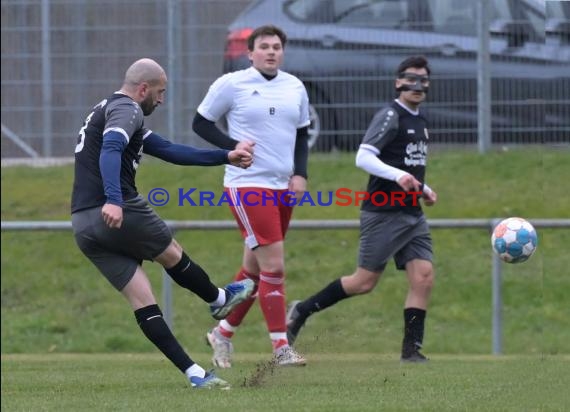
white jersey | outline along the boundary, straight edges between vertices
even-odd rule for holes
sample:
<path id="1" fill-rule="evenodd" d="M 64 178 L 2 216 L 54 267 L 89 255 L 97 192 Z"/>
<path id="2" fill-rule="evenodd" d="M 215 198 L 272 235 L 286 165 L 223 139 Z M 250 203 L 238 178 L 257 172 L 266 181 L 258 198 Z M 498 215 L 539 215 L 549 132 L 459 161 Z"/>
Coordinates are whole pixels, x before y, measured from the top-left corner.
<path id="1" fill-rule="evenodd" d="M 291 74 L 281 71 L 271 80 L 267 80 L 256 68 L 250 68 L 223 75 L 214 82 L 197 110 L 206 119 L 216 122 L 225 115 L 227 119 L 229 136 L 236 141 L 250 140 L 255 142 L 253 164 L 247 170 L 228 165 L 225 170 L 224 187 L 260 187 L 272 189 L 287 189 L 289 180 L 294 171 L 294 153 L 297 129 L 304 127 L 309 125 L 309 104 L 306 89 L 300 80 Z"/>

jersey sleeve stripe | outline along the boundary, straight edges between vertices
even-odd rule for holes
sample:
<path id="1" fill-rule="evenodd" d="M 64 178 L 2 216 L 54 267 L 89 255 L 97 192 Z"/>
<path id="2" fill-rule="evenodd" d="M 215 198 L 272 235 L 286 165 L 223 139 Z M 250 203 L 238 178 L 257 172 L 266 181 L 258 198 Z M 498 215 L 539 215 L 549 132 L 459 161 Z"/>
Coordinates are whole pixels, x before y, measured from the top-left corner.
<path id="1" fill-rule="evenodd" d="M 104 135 L 110 132 L 117 132 L 124 136 L 127 142 L 131 141 L 130 140 L 130 136 L 127 134 L 125 130 L 121 128 L 114 127 L 112 128 L 108 128 L 104 130 L 103 135 Z"/>

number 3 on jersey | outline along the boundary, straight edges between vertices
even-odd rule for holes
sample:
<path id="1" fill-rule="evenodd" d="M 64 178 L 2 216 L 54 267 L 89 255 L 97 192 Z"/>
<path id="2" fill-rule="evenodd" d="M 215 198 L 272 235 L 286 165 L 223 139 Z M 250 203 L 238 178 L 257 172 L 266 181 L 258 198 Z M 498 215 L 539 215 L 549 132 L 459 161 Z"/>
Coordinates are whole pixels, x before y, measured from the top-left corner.
<path id="1" fill-rule="evenodd" d="M 75 153 L 79 153 L 83 149 L 86 135 L 85 134 L 85 130 L 87 127 L 91 119 L 95 112 L 91 112 L 86 118 L 83 126 L 79 131 L 78 142 L 75 149 Z"/>
<path id="2" fill-rule="evenodd" d="M 91 119 L 95 112 L 98 108 L 103 108 L 106 104 L 108 99 L 104 99 L 94 107 L 95 110 L 88 115 L 85 120 L 83 126 L 79 131 L 78 141 L 75 149 L 75 153 L 77 153 L 81 152 L 84 146 L 85 140 L 86 134 L 85 136 L 85 131 Z"/>

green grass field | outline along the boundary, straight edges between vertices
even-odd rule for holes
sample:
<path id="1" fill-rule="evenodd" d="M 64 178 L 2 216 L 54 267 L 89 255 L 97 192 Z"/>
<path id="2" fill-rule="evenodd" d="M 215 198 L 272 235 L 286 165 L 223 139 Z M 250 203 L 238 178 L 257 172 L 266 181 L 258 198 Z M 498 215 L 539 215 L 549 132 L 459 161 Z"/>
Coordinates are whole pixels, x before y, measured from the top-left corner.
<path id="1" fill-rule="evenodd" d="M 235 385 L 231 395 L 208 393 L 187 395 L 183 379 L 142 336 L 127 305 L 79 252 L 70 232 L 2 232 L 1 312 L 2 316 L 2 407 L 11 410 L 217 410 L 235 398 L 236 410 L 381 410 L 563 410 L 562 395 L 569 382 L 567 376 L 570 333 L 567 298 L 570 282 L 568 274 L 570 229 L 539 229 L 539 246 L 535 256 L 522 265 L 504 265 L 503 357 L 488 356 L 491 351 L 491 251 L 488 231 L 480 229 L 433 229 L 436 283 L 426 325 L 425 351 L 434 361 L 418 368 L 398 365 L 397 357 L 402 335 L 402 305 L 406 291 L 405 278 L 390 264 L 377 288 L 369 295 L 347 300 L 309 320 L 298 341 L 298 349 L 310 359 L 307 368 L 272 371 L 260 381 L 261 388 L 240 385 L 255 375 L 258 363 L 270 356 L 270 344 L 259 309 L 255 307 L 234 339 L 239 366 L 221 374 Z M 442 151 L 431 153 L 427 181 L 439 194 L 438 206 L 425 209 L 429 218 L 486 218 L 517 216 L 529 218 L 569 218 L 570 151 L 538 148 L 495 152 L 483 156 L 467 151 Z M 292 230 L 288 235 L 286 253 L 288 299 L 305 297 L 334 279 L 355 269 L 359 233 L 355 230 Z M 72 166 L 46 168 L 2 168 L 1 220 L 68 220 Z M 175 236 L 219 285 L 228 282 L 241 262 L 241 238 L 233 231 L 180 231 Z M 221 191 L 222 168 L 191 168 L 168 165 L 159 161 L 144 161 L 139 171 L 138 186 L 143 195 L 156 186 L 175 193 L 178 188 Z M 204 304 L 178 287 L 174 288 L 174 333 L 204 367 L 210 361 L 202 338 L 213 323 Z M 310 192 L 334 190 L 340 187 L 363 190 L 367 176 L 354 167 L 353 154 L 314 154 L 310 160 Z M 167 220 L 232 219 L 227 207 L 181 207 L 171 204 L 156 209 Z M 357 207 L 303 207 L 296 209 L 294 219 L 357 219 Z M 162 279 L 159 265 L 146 263 L 159 301 Z"/>
<path id="2" fill-rule="evenodd" d="M 13 411 L 123 411 L 273 411 L 348 412 L 417 410 L 422 411 L 562 411 L 568 408 L 566 393 L 569 382 L 567 371 L 570 365 L 569 356 L 546 357 L 507 356 L 499 359 L 488 356 L 435 356 L 428 365 L 400 365 L 396 355 L 338 353 L 325 355 L 310 354 L 310 365 L 304 368 L 274 369 L 265 362 L 262 356 L 237 354 L 235 367 L 219 373 L 232 383 L 231 391 L 200 391 L 190 389 L 161 356 L 152 354 L 92 355 L 2 355 L 2 409 Z M 196 357 L 206 362 L 209 354 L 200 354 Z"/>

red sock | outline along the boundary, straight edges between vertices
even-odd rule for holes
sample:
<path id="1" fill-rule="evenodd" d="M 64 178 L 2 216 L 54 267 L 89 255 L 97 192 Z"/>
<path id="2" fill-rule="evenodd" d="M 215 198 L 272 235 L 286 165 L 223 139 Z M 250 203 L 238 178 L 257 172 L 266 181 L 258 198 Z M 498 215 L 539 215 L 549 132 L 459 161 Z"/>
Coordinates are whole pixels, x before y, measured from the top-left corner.
<path id="1" fill-rule="evenodd" d="M 289 344 L 287 339 L 272 339 L 272 343 L 273 351 L 277 351 L 280 348 Z"/>
<path id="2" fill-rule="evenodd" d="M 282 336 L 277 339 L 272 339 L 273 347 L 276 348 L 282 346 L 287 343 L 286 336 L 286 311 L 284 279 L 284 274 L 280 272 L 274 273 L 264 272 L 260 274 L 259 289 L 258 293 L 261 310 L 265 318 L 267 327 L 270 334 L 279 334 Z"/>
<path id="3" fill-rule="evenodd" d="M 243 268 L 241 268 L 234 278 L 235 281 L 239 281 L 248 278 L 254 281 L 256 285 L 252 294 L 250 297 L 237 306 L 235 308 L 225 320 L 233 327 L 236 327 L 240 325 L 255 301 L 257 292 L 257 288 L 259 283 L 259 277 L 248 272 Z M 230 338 L 233 336 L 233 332 L 220 328 L 220 333 L 224 336 Z"/>
<path id="4" fill-rule="evenodd" d="M 232 325 L 226 326 L 229 324 L 224 324 L 224 320 L 222 320 L 215 329 L 216 329 L 219 334 L 228 339 L 232 338 L 235 332 L 235 330 Z"/>

